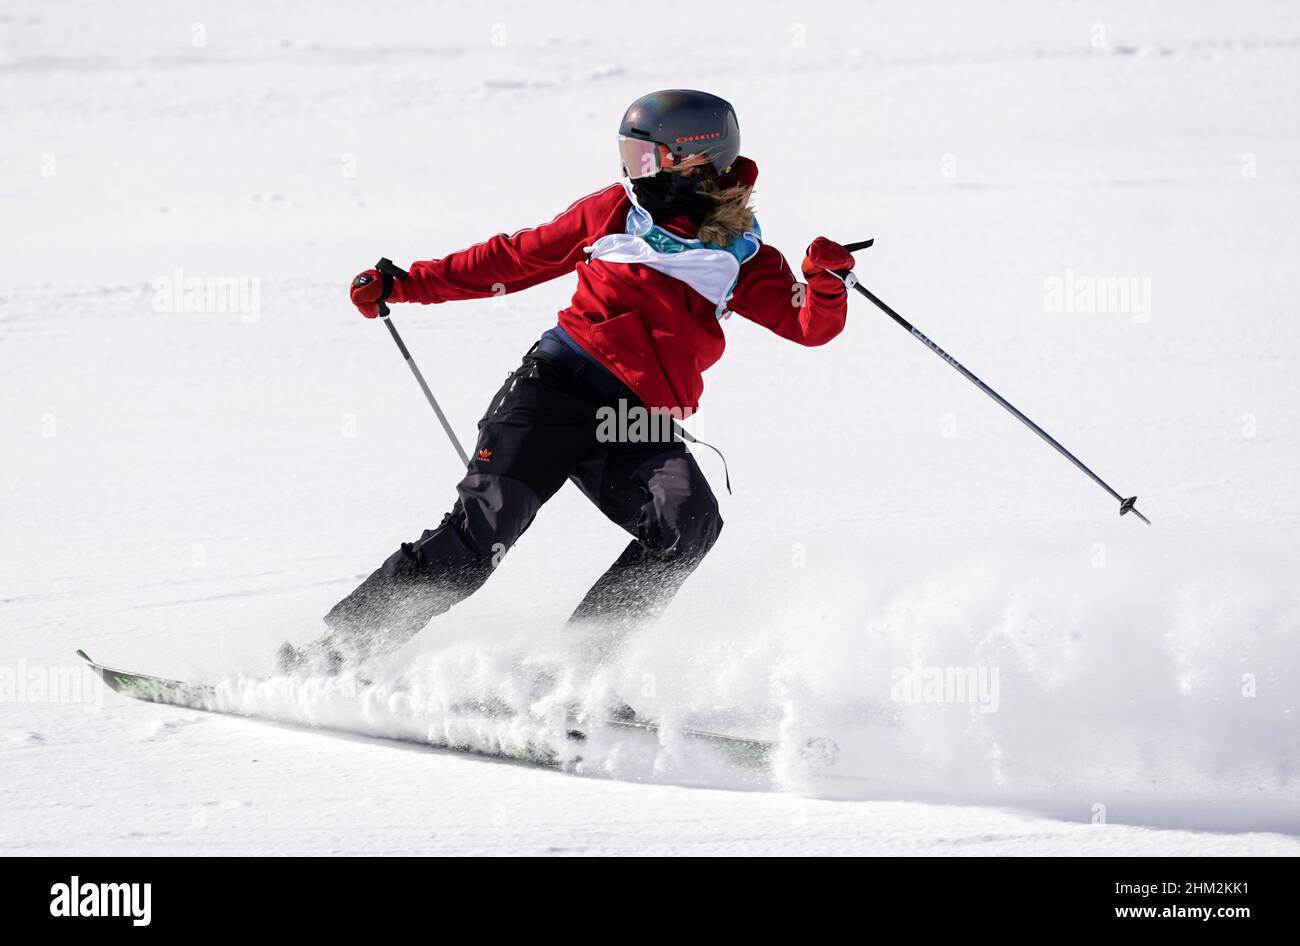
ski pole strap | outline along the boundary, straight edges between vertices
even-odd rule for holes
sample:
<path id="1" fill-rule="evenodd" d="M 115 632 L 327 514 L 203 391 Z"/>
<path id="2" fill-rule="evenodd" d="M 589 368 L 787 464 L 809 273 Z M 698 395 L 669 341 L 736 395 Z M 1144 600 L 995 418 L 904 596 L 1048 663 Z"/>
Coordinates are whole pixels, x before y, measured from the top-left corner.
<path id="1" fill-rule="evenodd" d="M 855 273 L 851 270 L 830 270 L 831 273 L 839 278 L 844 282 L 846 293 L 859 284 Z M 866 240 L 843 244 L 844 249 L 851 253 L 871 247 L 874 243 L 874 237 Z"/>
<path id="2" fill-rule="evenodd" d="M 378 305 L 380 317 L 386 320 L 391 311 L 387 303 L 387 298 L 391 293 L 394 280 L 403 280 L 407 278 L 409 273 L 396 265 L 389 258 L 381 258 L 374 267 L 383 277 L 383 293 Z"/>
<path id="3" fill-rule="evenodd" d="M 397 279 L 402 280 L 406 279 L 410 274 L 395 264 L 389 258 L 381 258 L 376 264 L 375 269 L 382 274 L 391 276 Z"/>
<path id="4" fill-rule="evenodd" d="M 673 421 L 673 432 L 684 441 L 695 444 L 706 446 L 718 455 L 724 467 L 724 480 L 728 495 L 733 494 L 730 482 L 728 465 L 724 455 L 716 446 L 701 440 L 688 432 L 675 421 Z"/>

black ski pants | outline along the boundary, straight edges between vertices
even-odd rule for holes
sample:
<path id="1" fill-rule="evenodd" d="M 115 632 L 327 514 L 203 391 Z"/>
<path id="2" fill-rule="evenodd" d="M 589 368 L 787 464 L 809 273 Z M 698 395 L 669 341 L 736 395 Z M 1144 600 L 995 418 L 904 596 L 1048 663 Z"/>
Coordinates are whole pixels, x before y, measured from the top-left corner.
<path id="1" fill-rule="evenodd" d="M 570 621 L 594 621 L 624 627 L 659 613 L 717 540 L 722 524 L 716 500 L 698 465 L 680 440 L 662 436 L 663 424 L 650 424 L 658 438 L 608 436 L 610 424 L 601 427 L 599 411 L 645 409 L 632 391 L 599 366 L 544 343 L 532 349 L 494 397 L 479 425 L 477 442 L 454 505 L 438 527 L 403 545 L 325 616 L 335 641 L 375 654 L 402 645 L 437 616 L 481 587 L 505 554 L 528 528 L 542 505 L 569 479 L 611 520 L 632 535 L 631 542 L 580 602 Z"/>

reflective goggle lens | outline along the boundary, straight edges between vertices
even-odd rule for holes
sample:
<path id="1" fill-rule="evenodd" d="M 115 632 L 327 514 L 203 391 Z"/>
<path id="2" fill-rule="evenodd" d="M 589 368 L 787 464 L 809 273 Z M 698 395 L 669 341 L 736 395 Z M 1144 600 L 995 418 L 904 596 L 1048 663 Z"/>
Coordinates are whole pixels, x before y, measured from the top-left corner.
<path id="1" fill-rule="evenodd" d="M 622 164 L 630 180 L 653 176 L 661 170 L 660 155 L 660 147 L 657 143 L 645 140 L 619 136 L 619 147 Z"/>

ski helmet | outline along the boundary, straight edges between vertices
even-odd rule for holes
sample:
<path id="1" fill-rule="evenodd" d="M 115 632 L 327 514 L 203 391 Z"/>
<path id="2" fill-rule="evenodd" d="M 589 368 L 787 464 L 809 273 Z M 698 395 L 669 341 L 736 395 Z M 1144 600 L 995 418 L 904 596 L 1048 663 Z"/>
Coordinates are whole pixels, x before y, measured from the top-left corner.
<path id="1" fill-rule="evenodd" d="M 654 175 L 667 168 L 694 161 L 709 164 L 718 175 L 725 174 L 740 153 L 740 136 L 737 117 L 731 104 L 717 96 L 696 90 L 672 89 L 652 93 L 638 98 L 626 111 L 619 128 L 620 154 L 625 174 L 633 180 Z"/>

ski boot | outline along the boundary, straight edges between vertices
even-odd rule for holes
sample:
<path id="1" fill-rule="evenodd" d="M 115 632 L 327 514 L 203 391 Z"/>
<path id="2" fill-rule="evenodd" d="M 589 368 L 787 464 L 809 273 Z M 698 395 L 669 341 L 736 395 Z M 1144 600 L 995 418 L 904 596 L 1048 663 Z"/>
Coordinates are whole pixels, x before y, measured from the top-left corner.
<path id="1" fill-rule="evenodd" d="M 328 635 L 298 647 L 285 641 L 277 651 L 276 660 L 277 668 L 281 674 L 297 676 L 336 676 L 341 673 L 347 660 L 341 650 L 335 646 Z"/>

